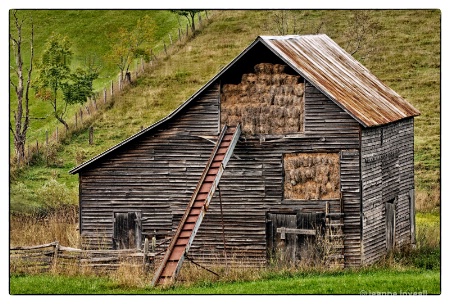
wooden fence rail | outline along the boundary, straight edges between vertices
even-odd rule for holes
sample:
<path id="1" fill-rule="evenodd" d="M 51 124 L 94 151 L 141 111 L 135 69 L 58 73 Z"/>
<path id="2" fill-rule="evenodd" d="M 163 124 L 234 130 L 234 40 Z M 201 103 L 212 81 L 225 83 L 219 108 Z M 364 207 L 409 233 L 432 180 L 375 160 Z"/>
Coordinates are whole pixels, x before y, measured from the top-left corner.
<path id="1" fill-rule="evenodd" d="M 29 165 L 33 158 L 42 152 L 48 163 L 48 155 L 49 145 L 54 144 L 58 144 L 66 137 L 68 132 L 86 128 L 90 122 L 89 118 L 112 102 L 115 96 L 119 94 L 139 77 L 147 71 L 153 68 L 165 57 L 170 56 L 173 52 L 176 45 L 184 44 L 190 37 L 194 35 L 190 30 L 188 25 L 187 25 L 185 34 L 181 28 L 177 29 L 179 41 L 172 39 L 172 34 L 168 33 L 169 45 L 167 45 L 164 37 L 162 43 L 162 49 L 158 55 L 151 49 L 150 61 L 146 62 L 142 58 L 137 62 L 135 71 L 130 71 L 128 80 L 118 77 L 116 81 L 112 80 L 108 86 L 96 92 L 96 97 L 89 100 L 75 112 L 74 117 L 67 119 L 69 130 L 56 128 L 49 137 L 48 130 L 42 131 L 45 135 L 45 143 L 39 143 L 38 139 L 34 140 L 29 139 L 25 151 L 24 164 Z M 199 20 L 198 25 L 196 30 L 200 30 L 208 24 L 211 16 L 205 10 L 205 14 L 207 22 L 201 19 L 201 14 L 198 15 Z M 93 135 L 89 137 L 91 139 Z"/>
<path id="2" fill-rule="evenodd" d="M 110 271 L 117 270 L 120 266 L 125 265 L 135 267 L 143 267 L 144 271 L 147 270 L 154 265 L 154 261 L 164 254 L 164 250 L 154 251 L 150 252 L 148 246 L 144 246 L 144 250 L 136 249 L 106 250 L 87 250 L 62 246 L 56 241 L 51 243 L 33 246 L 10 247 L 10 272 L 14 273 L 47 272 L 58 267 L 76 267 L 80 269 L 87 267 L 95 271 Z"/>

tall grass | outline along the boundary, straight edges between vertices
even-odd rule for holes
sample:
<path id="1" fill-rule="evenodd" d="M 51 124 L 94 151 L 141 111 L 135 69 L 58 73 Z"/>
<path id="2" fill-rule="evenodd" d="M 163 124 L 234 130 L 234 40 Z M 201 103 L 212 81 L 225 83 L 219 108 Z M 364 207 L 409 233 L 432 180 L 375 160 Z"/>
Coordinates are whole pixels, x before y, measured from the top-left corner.
<path id="1" fill-rule="evenodd" d="M 72 206 L 62 209 L 60 209 L 51 213 L 40 213 L 38 212 L 26 215 L 22 214 L 10 215 L 10 246 L 25 246 L 45 244 L 56 240 L 65 246 L 79 248 L 78 215 L 78 213 L 76 208 Z"/>

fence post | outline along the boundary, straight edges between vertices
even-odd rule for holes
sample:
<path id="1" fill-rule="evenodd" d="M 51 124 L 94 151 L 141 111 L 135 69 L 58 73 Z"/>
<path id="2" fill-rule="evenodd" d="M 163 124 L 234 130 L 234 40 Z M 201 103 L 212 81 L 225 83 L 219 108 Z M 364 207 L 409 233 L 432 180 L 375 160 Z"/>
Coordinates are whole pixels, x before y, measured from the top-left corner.
<path id="1" fill-rule="evenodd" d="M 181 40 L 181 30 L 182 29 L 178 28 L 178 38 L 180 42 Z"/>
<path id="2" fill-rule="evenodd" d="M 53 267 L 54 269 L 57 265 L 58 253 L 59 249 L 59 245 L 58 241 L 55 241 L 55 245 L 53 258 Z"/>
<path id="3" fill-rule="evenodd" d="M 169 35 L 170 45 L 174 44 L 173 43 L 172 38 L 170 32 Z"/>
<path id="4" fill-rule="evenodd" d="M 113 86 L 113 80 L 111 80 L 111 98 L 113 95 L 113 91 L 114 93 Z"/>
<path id="5" fill-rule="evenodd" d="M 92 125 L 89 129 L 89 145 L 93 145 L 94 141 L 93 135 L 94 131 L 94 129 Z"/>
<path id="6" fill-rule="evenodd" d="M 107 95 L 106 88 L 104 88 L 103 93 L 103 101 L 105 105 L 106 103 Z"/>
<path id="7" fill-rule="evenodd" d="M 82 128 L 83 122 L 83 112 L 81 107 L 80 110 L 80 124 Z"/>
<path id="8" fill-rule="evenodd" d="M 49 145 L 48 136 L 48 130 L 46 130 L 46 166 L 48 166 L 48 143 Z"/>
<path id="9" fill-rule="evenodd" d="M 164 43 L 164 50 L 167 57 L 167 51 L 165 41 Z"/>
<path id="10" fill-rule="evenodd" d="M 147 256 L 148 252 L 149 244 L 148 238 L 146 236 L 144 243 L 143 261 L 143 267 L 144 271 L 145 271 Z"/>
<path id="11" fill-rule="evenodd" d="M 36 140 L 36 150 L 38 154 L 39 152 L 39 144 L 37 138 Z"/>
<path id="12" fill-rule="evenodd" d="M 199 30 L 202 26 L 202 24 L 201 13 L 199 13 L 198 16 L 199 26 Z"/>

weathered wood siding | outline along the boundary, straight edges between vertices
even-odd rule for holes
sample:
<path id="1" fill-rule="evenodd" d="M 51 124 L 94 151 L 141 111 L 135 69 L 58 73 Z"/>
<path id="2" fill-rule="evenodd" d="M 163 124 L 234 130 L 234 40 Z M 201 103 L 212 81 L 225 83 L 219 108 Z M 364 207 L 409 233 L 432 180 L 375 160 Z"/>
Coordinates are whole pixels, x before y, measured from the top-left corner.
<path id="1" fill-rule="evenodd" d="M 80 209 L 81 223 L 80 227 L 85 247 L 99 248 L 104 247 L 109 249 L 112 245 L 114 212 L 121 212 L 140 211 L 142 224 L 143 240 L 147 234 L 150 238 L 156 229 L 158 242 L 162 241 L 165 236 L 171 236 L 174 216 L 183 211 L 194 189 L 212 149 L 213 143 L 198 136 L 217 136 L 218 86 L 214 86 L 197 98 L 196 102 L 191 103 L 182 115 L 168 122 L 156 133 L 152 132 L 127 145 L 125 149 L 120 149 L 110 157 L 93 168 L 89 168 L 80 173 Z"/>
<path id="2" fill-rule="evenodd" d="M 344 111 L 307 82 L 305 89 L 305 117 L 304 132 L 295 137 L 241 136 L 220 183 L 227 254 L 228 259 L 243 262 L 247 265 L 260 265 L 266 263 L 266 220 L 268 212 L 325 212 L 325 205 L 329 203 L 330 212 L 344 213 L 344 242 L 345 266 L 360 265 L 360 203 L 359 147 L 360 125 Z M 213 144 L 201 136 L 217 136 L 219 123 L 219 92 L 217 86 L 213 86 L 195 99 L 176 117 L 122 148 L 94 167 L 85 169 L 80 175 L 80 190 L 81 230 L 85 247 L 98 248 L 112 248 L 114 212 L 141 212 L 142 241 L 146 235 L 151 237 L 156 229 L 158 243 L 171 236 L 175 230 L 211 152 Z M 343 210 L 340 199 L 320 200 L 284 200 L 283 195 L 284 180 L 283 173 L 283 155 L 289 153 L 340 153 L 340 182 Z M 217 190 L 191 248 L 190 255 L 196 260 L 223 263 L 222 217 L 220 211 L 219 191 Z"/>
<path id="3" fill-rule="evenodd" d="M 381 127 L 363 129 L 361 139 L 361 151 L 362 159 L 361 163 L 363 204 L 363 248 L 364 264 L 371 264 L 386 253 L 386 201 L 395 200 L 395 246 L 402 246 L 411 243 L 411 205 L 410 190 L 414 189 L 414 149 L 413 118 L 410 118 Z"/>

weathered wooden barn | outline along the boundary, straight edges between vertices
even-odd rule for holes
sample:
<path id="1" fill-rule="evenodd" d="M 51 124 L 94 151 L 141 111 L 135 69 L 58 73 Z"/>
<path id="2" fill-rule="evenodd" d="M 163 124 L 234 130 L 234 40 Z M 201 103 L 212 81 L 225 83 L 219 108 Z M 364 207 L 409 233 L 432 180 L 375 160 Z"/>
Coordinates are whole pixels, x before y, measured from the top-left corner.
<path id="1" fill-rule="evenodd" d="M 404 99 L 383 83 L 326 35 L 260 36 L 229 64 L 170 115 L 70 171 L 79 174 L 80 231 L 85 248 L 108 248 L 141 247 L 145 238 L 155 237 L 158 244 L 181 238 L 194 212 L 185 210 L 206 199 L 192 224 L 192 231 L 184 244 L 191 257 L 198 261 L 222 263 L 225 258 L 251 265 L 262 265 L 275 257 L 294 262 L 307 256 L 308 241 L 321 246 L 329 246 L 324 262 L 334 261 L 346 267 L 371 264 L 392 248 L 414 243 L 414 117 L 420 113 Z M 224 148 L 225 138 L 235 142 Z M 220 133 L 224 126 L 229 126 L 231 131 Z M 174 252 L 180 242 L 168 248 Z M 209 181 L 207 192 L 201 192 Z"/>

